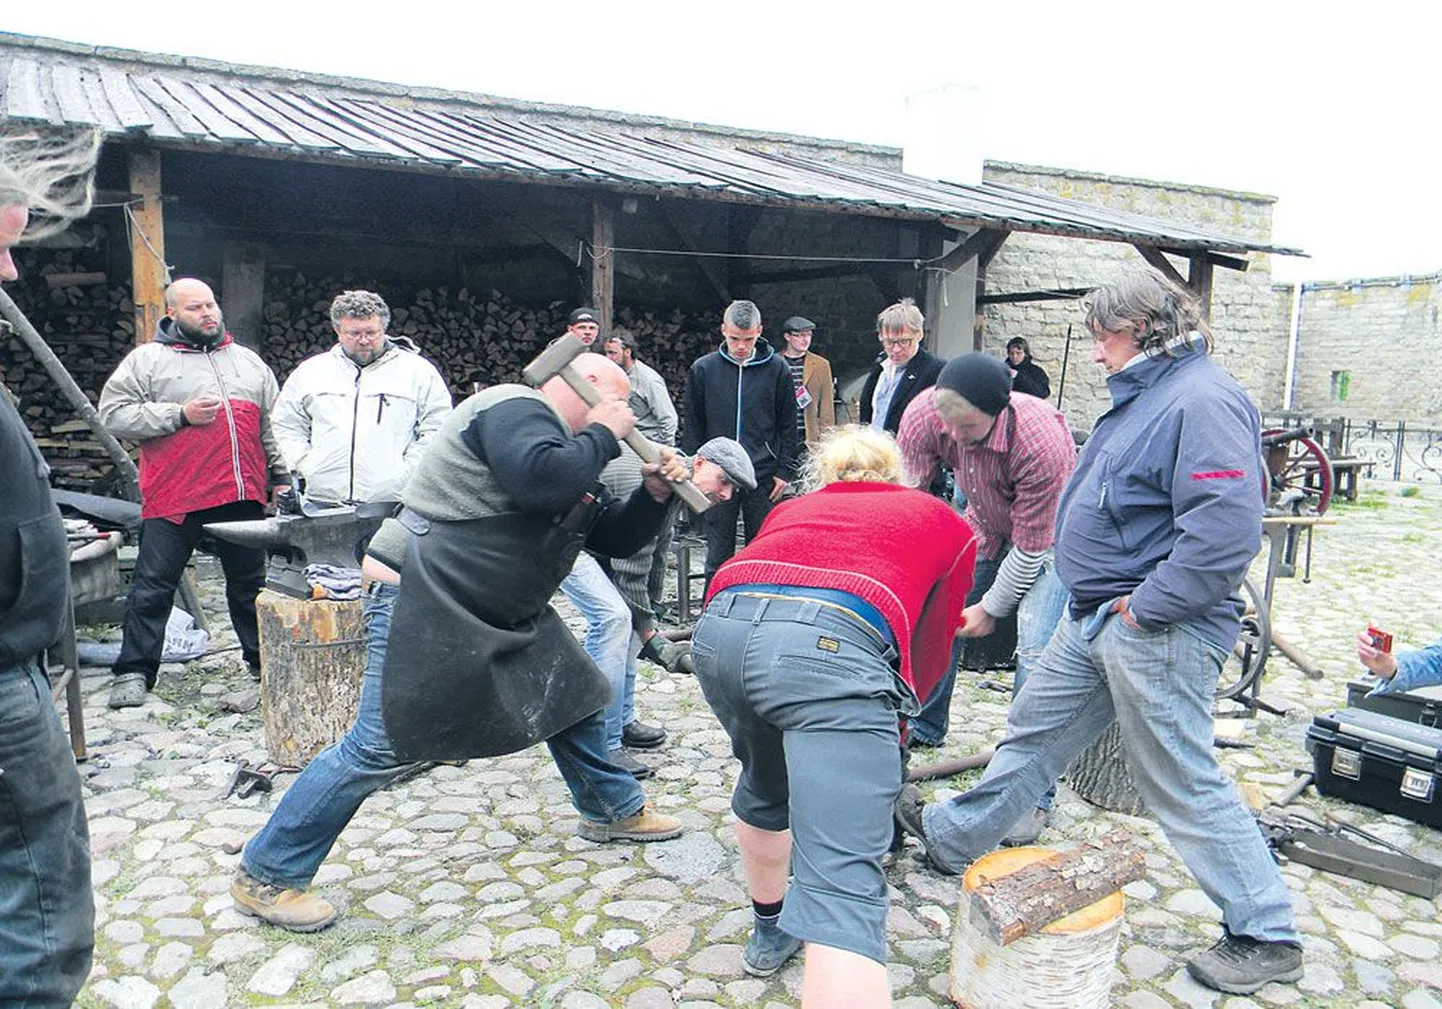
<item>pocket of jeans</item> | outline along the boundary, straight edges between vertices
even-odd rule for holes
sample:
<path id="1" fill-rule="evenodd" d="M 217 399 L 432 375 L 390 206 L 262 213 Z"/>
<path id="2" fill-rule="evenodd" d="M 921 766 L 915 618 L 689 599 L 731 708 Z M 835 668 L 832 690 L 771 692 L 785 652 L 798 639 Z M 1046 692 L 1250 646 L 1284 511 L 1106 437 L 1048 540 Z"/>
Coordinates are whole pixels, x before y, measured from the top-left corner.
<path id="1" fill-rule="evenodd" d="M 37 722 L 42 706 L 31 674 L 22 668 L 11 668 L 0 676 L 0 727 L 27 726 Z"/>

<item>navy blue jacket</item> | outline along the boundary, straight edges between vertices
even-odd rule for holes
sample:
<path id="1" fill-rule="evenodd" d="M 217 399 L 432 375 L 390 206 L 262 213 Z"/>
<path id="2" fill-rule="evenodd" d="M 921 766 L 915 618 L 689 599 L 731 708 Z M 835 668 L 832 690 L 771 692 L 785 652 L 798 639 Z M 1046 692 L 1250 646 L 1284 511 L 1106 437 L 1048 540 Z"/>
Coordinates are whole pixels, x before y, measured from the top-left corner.
<path id="1" fill-rule="evenodd" d="M 63 524 L 48 483 L 49 468 L 4 389 L 0 387 L 0 483 L 5 503 L 0 509 L 0 669 L 7 669 L 34 657 L 58 639 L 64 619 L 69 581 L 69 554 Z"/>
<path id="2" fill-rule="evenodd" d="M 1130 592 L 1130 613 L 1145 630 L 1178 623 L 1229 651 L 1237 637 L 1243 605 L 1237 590 L 1261 543 L 1264 481 L 1258 412 L 1239 385 L 1202 351 L 1199 341 L 1176 357 L 1153 356 L 1107 378 L 1114 406 L 1101 417 L 1086 443 L 1058 506 L 1056 546 L 1057 572 L 1071 594 L 1073 615 L 1081 615 Z"/>
<path id="3" fill-rule="evenodd" d="M 685 427 L 681 446 L 686 455 L 694 455 L 699 446 L 714 437 L 729 437 L 741 443 L 752 460 L 759 490 L 770 493 L 770 478 L 777 476 L 788 482 L 795 480 L 799 445 L 795 391 L 789 367 L 763 338 L 757 340 L 753 355 L 742 364 L 726 354 L 724 342 L 719 349 L 696 360 L 690 368 L 685 393 Z"/>

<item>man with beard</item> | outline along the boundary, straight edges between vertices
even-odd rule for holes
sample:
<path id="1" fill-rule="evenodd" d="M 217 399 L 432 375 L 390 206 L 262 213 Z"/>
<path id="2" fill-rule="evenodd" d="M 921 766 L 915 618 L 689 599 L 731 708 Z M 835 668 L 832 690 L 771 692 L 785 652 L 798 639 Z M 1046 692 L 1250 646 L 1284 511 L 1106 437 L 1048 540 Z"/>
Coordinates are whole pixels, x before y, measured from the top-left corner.
<path id="1" fill-rule="evenodd" d="M 390 311 L 382 297 L 369 291 L 344 291 L 333 300 L 329 315 L 338 340 L 333 347 L 300 363 L 284 384 L 275 408 L 272 427 L 290 471 L 302 478 L 306 495 L 313 500 L 334 504 L 397 499 L 427 440 L 437 431 L 451 410 L 451 394 L 437 369 L 408 338 L 388 335 Z"/>
<path id="2" fill-rule="evenodd" d="M 153 340 L 130 351 L 104 386 L 98 408 L 101 421 L 114 436 L 138 442 L 142 520 L 140 545 L 123 624 L 123 641 L 108 699 L 111 708 L 140 706 L 156 681 L 167 621 L 178 584 L 206 523 L 261 519 L 271 486 L 286 483 L 287 476 L 269 421 L 278 393 L 277 379 L 259 355 L 232 340 L 210 287 L 197 279 L 176 280 L 165 291 L 166 313 Z M 262 549 L 216 541 L 214 549 L 225 573 L 227 605 L 243 658 L 255 679 L 259 674 L 259 652 L 255 600 L 265 579 L 265 555 Z"/>

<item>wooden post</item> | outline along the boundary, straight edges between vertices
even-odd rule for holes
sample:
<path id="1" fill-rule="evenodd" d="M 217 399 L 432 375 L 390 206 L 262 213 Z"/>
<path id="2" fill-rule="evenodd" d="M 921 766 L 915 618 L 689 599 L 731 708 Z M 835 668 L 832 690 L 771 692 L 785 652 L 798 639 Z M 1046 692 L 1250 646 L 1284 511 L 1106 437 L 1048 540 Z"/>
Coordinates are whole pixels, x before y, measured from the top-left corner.
<path id="1" fill-rule="evenodd" d="M 1189 263 L 1189 280 L 1188 285 L 1192 293 L 1197 297 L 1202 317 L 1205 321 L 1210 322 L 1213 284 L 1213 263 L 1207 251 L 1201 251 L 1191 255 Z"/>
<path id="2" fill-rule="evenodd" d="M 302 766 L 324 748 L 342 737 L 354 720 L 358 707 L 366 657 L 362 601 L 303 600 L 264 590 L 257 599 L 262 677 L 261 689 L 266 747 L 270 760 L 282 766 Z"/>
<path id="3" fill-rule="evenodd" d="M 130 228 L 132 276 L 132 298 L 135 308 L 136 344 L 150 341 L 164 312 L 164 294 L 168 272 L 165 256 L 161 194 L 161 160 L 159 151 L 142 148 L 131 148 L 129 165 L 130 191 L 142 199 L 139 204 L 130 208 Z"/>
<path id="4" fill-rule="evenodd" d="M 259 245 L 231 243 L 226 245 L 224 252 L 221 299 L 227 328 L 237 342 L 259 352 L 263 342 L 263 311 L 266 262 L 264 250 Z"/>
<path id="5" fill-rule="evenodd" d="M 600 315 L 600 339 L 605 339 L 611 329 L 614 300 L 614 273 L 615 269 L 614 236 L 614 210 L 605 198 L 597 196 L 593 202 L 592 273 L 592 305 Z"/>

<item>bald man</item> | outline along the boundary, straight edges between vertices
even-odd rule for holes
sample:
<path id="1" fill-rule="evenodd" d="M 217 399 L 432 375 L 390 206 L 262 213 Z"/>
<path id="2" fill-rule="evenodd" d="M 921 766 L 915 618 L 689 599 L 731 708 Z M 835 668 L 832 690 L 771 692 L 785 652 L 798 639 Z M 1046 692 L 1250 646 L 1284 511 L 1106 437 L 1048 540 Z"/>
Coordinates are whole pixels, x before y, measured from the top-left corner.
<path id="1" fill-rule="evenodd" d="M 577 834 L 594 842 L 667 840 L 681 834 L 680 820 L 651 810 L 635 777 L 608 759 L 604 711 L 610 692 L 604 678 L 548 603 L 581 547 L 612 556 L 628 556 L 656 533 L 669 505 L 672 479 L 684 477 L 685 465 L 667 448 L 661 466 L 645 466 L 643 483 L 623 502 L 600 490 L 599 475 L 634 424 L 625 372 L 601 355 L 582 354 L 574 366 L 602 392 L 602 402 L 591 408 L 559 379 L 536 390 L 517 385 L 492 386 L 461 403 L 433 438 L 403 493 L 404 509 L 374 536 L 362 569 L 370 583 L 366 602 L 367 662 L 357 719 L 342 741 L 316 755 L 284 796 L 266 826 L 247 843 L 231 892 L 239 911 L 291 931 L 314 931 L 330 925 L 337 911 L 308 888 L 325 857 L 365 797 L 391 780 L 407 761 L 497 755 L 545 740 L 581 817 Z"/>
<path id="2" fill-rule="evenodd" d="M 114 436 L 138 443 L 142 517 L 141 540 L 124 620 L 122 649 L 115 665 L 108 703 L 111 708 L 140 706 L 156 683 L 166 625 L 177 587 L 206 523 L 261 518 L 272 487 L 287 483 L 286 470 L 269 422 L 279 392 L 276 376 L 256 353 L 236 343 L 224 328 L 223 316 L 210 287 L 197 279 L 176 280 L 165 291 L 166 312 L 152 341 L 138 346 L 125 357 L 104 386 L 98 408 L 101 421 Z M 214 549 L 225 573 L 227 605 L 243 658 L 254 679 L 260 678 L 255 599 L 265 580 L 265 551 L 217 541 Z"/>

